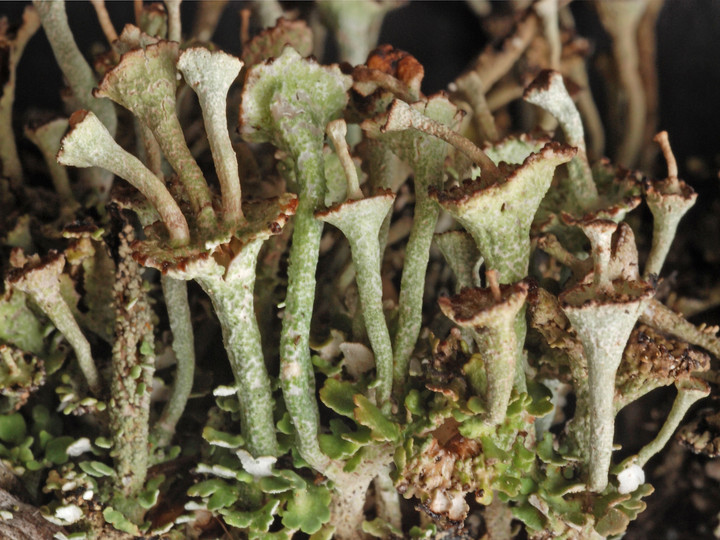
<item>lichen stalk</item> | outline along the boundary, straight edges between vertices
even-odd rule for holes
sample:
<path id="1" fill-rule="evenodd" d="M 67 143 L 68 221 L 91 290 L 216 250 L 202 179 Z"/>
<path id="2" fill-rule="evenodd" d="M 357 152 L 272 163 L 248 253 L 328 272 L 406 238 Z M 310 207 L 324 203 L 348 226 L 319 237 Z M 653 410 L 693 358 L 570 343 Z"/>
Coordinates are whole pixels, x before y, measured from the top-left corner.
<path id="1" fill-rule="evenodd" d="M 305 179 L 294 221 L 292 244 L 289 256 L 288 282 L 280 345 L 281 368 L 280 375 L 284 398 L 296 429 L 298 449 L 303 458 L 317 470 L 322 471 L 327 465 L 327 459 L 320 449 L 318 439 L 319 415 L 315 392 L 315 382 L 309 347 L 310 326 L 316 286 L 315 273 L 318 259 L 323 223 L 314 218 L 314 209 L 322 203 L 320 179 L 324 178 L 324 162 L 318 148 L 295 172 Z"/>
<path id="2" fill-rule="evenodd" d="M 679 222 L 688 210 L 694 205 L 698 194 L 688 185 L 678 178 L 678 170 L 676 161 L 670 146 L 667 132 L 663 131 L 656 135 L 654 139 L 660 146 L 667 163 L 668 175 L 665 180 L 654 182 L 647 180 L 644 185 L 644 189 L 647 203 L 653 215 L 653 231 L 651 248 L 644 271 L 646 277 L 652 274 L 659 275 L 676 234 Z"/>
<path id="3" fill-rule="evenodd" d="M 173 244 L 183 245 L 188 243 L 190 236 L 188 224 L 178 205 L 160 179 L 152 173 L 135 157 L 124 150 L 117 144 L 104 126 L 92 112 L 78 111 L 69 119 L 72 129 L 64 138 L 57 159 L 59 163 L 79 167 L 101 167 L 126 180 L 143 194 L 150 202 L 158 213 L 168 229 Z"/>
<path id="4" fill-rule="evenodd" d="M 235 226 L 243 220 L 241 204 L 241 189 L 238 168 L 237 157 L 233 148 L 227 126 L 227 97 L 230 87 L 243 67 L 243 62 L 231 55 L 218 51 L 212 52 L 204 48 L 195 47 L 184 51 L 178 61 L 178 68 L 182 73 L 189 85 L 197 94 L 203 115 L 203 119 L 222 193 L 222 220 L 226 225 Z"/>
<path id="5" fill-rule="evenodd" d="M 193 386 L 195 366 L 194 334 L 188 300 L 187 285 L 184 281 L 175 279 L 166 275 L 162 275 L 161 280 L 164 301 L 167 309 L 170 327 L 173 337 L 172 347 L 176 360 L 175 375 L 171 392 L 163 411 L 153 428 L 153 443 L 160 447 L 170 444 L 178 422 L 184 411 Z"/>
<path id="6" fill-rule="evenodd" d="M 178 53 L 178 44 L 170 41 L 159 41 L 144 48 L 134 49 L 122 55 L 120 63 L 105 75 L 94 93 L 95 97 L 107 97 L 131 111 L 135 116 L 151 130 L 165 157 L 178 175 L 186 191 L 199 226 L 204 231 L 213 231 L 216 226 L 216 218 L 212 205 L 211 193 L 203 174 L 191 153 L 184 138 L 183 131 L 175 111 L 177 78 L 176 60 Z M 149 87 L 145 82 L 150 76 L 155 82 Z"/>
<path id="7" fill-rule="evenodd" d="M 382 278 L 380 273 L 381 261 L 379 239 L 379 232 L 383 222 L 395 198 L 391 192 L 387 191 L 376 196 L 360 200 L 348 201 L 339 206 L 318 214 L 318 218 L 339 228 L 347 238 L 350 245 L 365 326 L 375 357 L 377 376 L 377 402 L 385 411 L 389 408 L 393 382 L 393 350 L 383 308 Z"/>
<path id="8" fill-rule="evenodd" d="M 50 43 L 55 57 L 76 98 L 84 109 L 88 109 L 94 112 L 113 136 L 117 127 L 117 119 L 115 111 L 111 102 L 93 97 L 93 93 L 96 83 L 92 70 L 84 58 L 75 41 L 69 26 L 66 13 L 64 0 L 53 1 L 45 0 L 34 0 L 33 3 L 40 16 L 44 30 Z"/>
<path id="9" fill-rule="evenodd" d="M 102 389 L 100 376 L 93 359 L 90 345 L 80 328 L 70 309 L 61 294 L 59 277 L 63 270 L 65 263 L 65 257 L 61 254 L 51 252 L 47 257 L 30 262 L 23 267 L 12 270 L 7 278 L 11 286 L 29 295 L 53 323 L 74 349 L 79 367 L 85 378 L 91 392 L 98 396 Z"/>
<path id="10" fill-rule="evenodd" d="M 677 384 L 677 394 L 670 411 L 665 419 L 663 425 L 655 438 L 641 449 L 635 462 L 638 466 L 643 467 L 651 458 L 662 450 L 668 442 L 682 421 L 690 407 L 699 400 L 708 396 L 710 392 L 710 388 L 704 381 L 692 380 L 682 381 Z"/>
<path id="11" fill-rule="evenodd" d="M 568 186 L 575 205 L 580 209 L 589 208 L 598 197 L 597 187 L 594 182 L 588 159 L 582 122 L 579 112 L 568 93 L 565 87 L 561 73 L 554 71 L 546 70 L 541 73 L 525 91 L 524 99 L 550 113 L 557 119 L 561 127 L 567 143 L 577 149 L 577 153 L 568 166 L 570 179 Z"/>
<path id="12" fill-rule="evenodd" d="M 60 199 L 61 213 L 70 213 L 77 208 L 78 204 L 73 194 L 67 169 L 57 161 L 56 156 L 60 147 L 61 141 L 68 127 L 68 121 L 64 118 L 59 118 L 37 126 L 25 126 L 25 136 L 39 148 L 50 173 L 54 188 Z"/>
<path id="13" fill-rule="evenodd" d="M 237 394 L 240 404 L 242 419 L 242 433 L 249 451 L 254 457 L 278 455 L 278 448 L 273 417 L 273 401 L 269 378 L 265 365 L 261 338 L 254 311 L 254 287 L 257 256 L 264 240 L 256 239 L 244 247 L 233 261 L 233 271 L 224 277 L 218 275 L 197 277 L 196 280 L 211 299 L 222 329 L 223 338 L 231 367 L 238 386 Z"/>

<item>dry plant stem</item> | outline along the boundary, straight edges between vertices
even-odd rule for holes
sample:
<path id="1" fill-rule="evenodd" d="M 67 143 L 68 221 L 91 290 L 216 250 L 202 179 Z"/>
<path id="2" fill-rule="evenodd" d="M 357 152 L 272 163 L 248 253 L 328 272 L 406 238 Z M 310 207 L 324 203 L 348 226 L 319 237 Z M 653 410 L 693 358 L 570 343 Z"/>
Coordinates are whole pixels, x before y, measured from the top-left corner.
<path id="1" fill-rule="evenodd" d="M 217 27 L 220 17 L 228 4 L 228 0 L 207 0 L 202 2 L 197 3 L 197 10 L 195 15 L 193 27 L 191 35 L 195 40 L 202 42 L 210 41 Z"/>
<path id="2" fill-rule="evenodd" d="M 110 413 L 110 423 L 113 439 L 113 454 L 115 468 L 113 504 L 135 523 L 141 522 L 144 511 L 137 503 L 135 499 L 144 486 L 149 460 L 148 427 L 149 423 L 150 399 L 155 360 L 153 349 L 154 340 L 151 310 L 144 291 L 140 266 L 132 259 L 129 245 L 134 236 L 131 226 L 127 225 L 120 235 L 119 262 L 116 272 L 116 279 L 114 287 L 115 305 L 115 341 L 113 347 Z"/>
<path id="3" fill-rule="evenodd" d="M 500 173 L 495 164 L 482 150 L 469 140 L 446 126 L 429 118 L 411 107 L 405 102 L 398 100 L 394 100 L 389 112 L 387 122 L 380 131 L 384 132 L 399 131 L 410 129 L 414 129 L 436 137 L 450 144 L 463 153 L 481 168 L 483 181 L 489 181 L 500 177 Z"/>
<path id="4" fill-rule="evenodd" d="M 229 226 L 237 226 L 243 219 L 241 204 L 241 189 L 238 168 L 237 157 L 233 148 L 227 126 L 227 96 L 229 89 L 241 70 L 243 63 L 238 59 L 221 51 L 213 52 L 203 48 L 192 48 L 184 51 L 178 62 L 178 68 L 198 96 L 203 115 L 203 119 L 222 193 L 222 221 Z"/>
<path id="5" fill-rule="evenodd" d="M 21 185 L 23 177 L 22 166 L 18 154 L 12 124 L 12 114 L 15 95 L 16 69 L 25 47 L 30 38 L 34 35 L 40 25 L 40 20 L 35 10 L 31 7 L 27 7 L 23 14 L 23 22 L 11 43 L 5 46 L 9 49 L 7 56 L 7 71 L 4 75 L 6 81 L 2 89 L 2 95 L 0 99 L 0 131 L 3 135 L 0 139 L 0 161 L 1 167 L 0 171 L 4 177 L 10 179 L 11 185 L 16 188 Z"/>
<path id="6" fill-rule="evenodd" d="M 188 299 L 187 288 L 185 281 L 175 279 L 166 275 L 161 275 L 161 282 L 164 301 L 168 312 L 169 322 L 173 337 L 172 347 L 176 358 L 176 367 L 172 390 L 165 407 L 153 430 L 153 441 L 159 448 L 170 444 L 178 422 L 185 408 L 193 386 L 195 362 L 194 341 L 194 335 Z"/>
<path id="7" fill-rule="evenodd" d="M 704 331 L 689 322 L 681 315 L 675 312 L 656 299 L 652 299 L 647 305 L 640 317 L 640 322 L 650 325 L 662 332 L 667 333 L 695 345 L 705 348 L 716 357 L 720 358 L 720 338 L 713 333 Z"/>
<path id="8" fill-rule="evenodd" d="M 558 18 L 558 0 L 541 0 L 535 4 L 534 9 L 540 17 L 542 21 L 543 33 L 549 45 L 549 68 L 557 71 L 560 67 L 562 48 Z"/>
<path id="9" fill-rule="evenodd" d="M 90 0 L 95 10 L 101 27 L 110 46 L 113 46 L 114 42 L 119 38 L 111 20 L 105 4 L 105 0 Z"/>
<path id="10" fill-rule="evenodd" d="M 240 402 L 242 419 L 242 433 L 249 451 L 254 457 L 278 455 L 278 447 L 273 416 L 273 401 L 269 378 L 265 365 L 261 337 L 254 311 L 254 288 L 257 257 L 263 241 L 256 239 L 242 249 L 233 262 L 236 269 L 227 279 L 219 275 L 200 277 L 195 279 L 210 297 L 222 328 L 223 338 L 231 366 L 238 385 L 238 398 Z"/>
<path id="11" fill-rule="evenodd" d="M 538 19 L 536 15 L 529 12 L 524 18 L 520 20 L 514 33 L 504 40 L 499 52 L 492 46 L 487 48 L 477 59 L 472 69 L 477 73 L 488 90 L 507 73 L 521 56 L 537 33 L 538 27 Z"/>
<path id="12" fill-rule="evenodd" d="M 182 37 L 181 16 L 180 7 L 182 0 L 164 0 L 168 15 L 168 40 L 180 43 Z"/>
<path id="13" fill-rule="evenodd" d="M 51 45 L 56 59 L 76 98 L 84 108 L 93 111 L 107 128 L 111 135 L 115 134 L 117 123 L 116 113 L 111 102 L 107 100 L 94 98 L 92 92 L 96 82 L 91 68 L 86 61 L 76 44 L 68 24 L 64 1 L 34 0 L 33 2 L 41 18 L 44 30 Z"/>
<path id="14" fill-rule="evenodd" d="M 644 467 L 647 462 L 664 448 L 681 422 L 685 415 L 692 405 L 709 394 L 710 390 L 706 383 L 689 380 L 691 381 L 681 382 L 677 385 L 678 392 L 671 409 L 662 427 L 655 438 L 641 449 L 635 462 L 639 467 Z"/>
<path id="15" fill-rule="evenodd" d="M 617 163 L 629 167 L 634 166 L 638 158 L 644 137 L 646 113 L 646 102 L 645 93 L 638 69 L 637 27 L 647 5 L 647 0 L 632 0 L 625 2 L 600 2 L 596 4 L 604 27 L 612 37 L 613 52 L 619 73 L 620 80 L 627 102 L 627 112 L 624 123 L 624 136 L 618 151 Z"/>
<path id="16" fill-rule="evenodd" d="M 35 128 L 26 125 L 25 136 L 39 148 L 48 167 L 55 191 L 60 196 L 61 212 L 70 212 L 75 210 L 78 204 L 73 195 L 67 170 L 63 165 L 59 164 L 56 158 L 63 136 L 68 128 L 68 121 L 64 118 L 59 118 Z"/>
<path id="17" fill-rule="evenodd" d="M 133 0 L 133 8 L 135 21 L 135 25 L 139 27 L 141 22 L 143 10 L 143 0 Z"/>
<path id="18" fill-rule="evenodd" d="M 589 138 L 589 143 L 588 160 L 592 161 L 600 159 L 604 155 L 605 149 L 605 131 L 601 117 L 590 89 L 590 82 L 585 62 L 583 58 L 574 57 L 569 60 L 570 64 L 566 68 L 566 72 L 569 77 L 581 87 L 581 89 L 576 96 L 576 104 L 579 112 L 582 118 L 585 129 Z"/>
<path id="19" fill-rule="evenodd" d="M 160 179 L 154 175 L 136 158 L 121 148 L 93 113 L 85 111 L 77 111 L 71 119 L 73 128 L 63 140 L 62 146 L 57 158 L 60 163 L 79 167 L 101 167 L 126 180 L 141 192 L 151 203 L 158 213 L 168 229 L 172 243 L 179 245 L 188 244 L 190 236 L 187 222 L 178 205 Z"/>
<path id="20" fill-rule="evenodd" d="M 645 123 L 645 131 L 643 135 L 643 145 L 640 162 L 641 170 L 650 170 L 654 163 L 657 149 L 650 143 L 656 131 L 659 119 L 659 100 L 656 46 L 657 38 L 655 29 L 660 12 L 664 4 L 664 0 L 649 0 L 645 11 L 638 25 L 637 33 L 639 74 L 642 81 L 645 95 L 647 116 Z"/>

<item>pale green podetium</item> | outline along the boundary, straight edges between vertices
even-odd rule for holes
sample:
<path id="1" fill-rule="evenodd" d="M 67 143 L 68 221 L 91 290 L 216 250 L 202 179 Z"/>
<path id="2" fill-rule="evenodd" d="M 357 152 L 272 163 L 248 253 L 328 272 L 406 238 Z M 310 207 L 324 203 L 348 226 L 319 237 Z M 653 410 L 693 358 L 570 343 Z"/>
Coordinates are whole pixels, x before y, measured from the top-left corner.
<path id="1" fill-rule="evenodd" d="M 458 119 L 456 107 L 444 96 L 438 95 L 410 105 L 396 99 L 387 114 L 375 119 L 364 121 L 361 125 L 367 136 L 378 140 L 386 145 L 413 169 L 415 201 L 413 225 L 406 249 L 398 305 L 398 321 L 393 344 L 393 393 L 400 402 L 404 397 L 409 359 L 415 347 L 422 323 L 422 302 L 431 243 L 439 214 L 439 207 L 428 197 L 428 188 L 433 187 L 442 187 L 447 146 L 437 134 L 438 130 L 452 138 L 454 132 L 446 126 L 455 124 Z"/>
<path id="2" fill-rule="evenodd" d="M 662 131 L 656 135 L 654 139 L 660 146 L 667 163 L 668 171 L 668 177 L 664 180 L 653 182 L 647 179 L 644 184 L 644 189 L 647 203 L 653 215 L 653 233 L 651 250 L 643 274 L 646 278 L 652 274 L 659 275 L 676 233 L 679 221 L 695 203 L 697 196 L 693 188 L 678 178 L 678 170 L 676 161 L 670 146 L 667 131 Z"/>
<path id="3" fill-rule="evenodd" d="M 188 244 L 190 237 L 188 224 L 177 203 L 161 180 L 151 172 L 135 157 L 124 150 L 118 145 L 104 126 L 91 111 L 77 111 L 70 119 L 71 130 L 64 138 L 57 159 L 60 164 L 78 167 L 98 167 L 108 170 L 127 181 L 142 193 L 150 202 L 168 229 L 171 243 L 178 246 Z"/>
<path id="4" fill-rule="evenodd" d="M 246 223 L 224 238 L 215 238 L 213 245 L 172 249 L 152 240 L 140 243 L 133 256 L 145 266 L 157 268 L 176 280 L 195 280 L 209 296 L 220 324 L 228 357 L 237 385 L 237 395 L 240 405 L 242 434 L 248 450 L 253 457 L 276 456 L 279 452 L 275 429 L 271 383 L 265 365 L 262 343 L 254 308 L 254 291 L 257 257 L 263 242 L 272 235 L 279 233 L 296 208 L 296 197 L 288 194 L 279 199 L 246 204 Z"/>
<path id="5" fill-rule="evenodd" d="M 377 402 L 386 413 L 390 411 L 393 374 L 393 357 L 391 340 L 384 314 L 382 298 L 381 257 L 379 238 L 380 229 L 395 199 L 395 195 L 389 189 L 364 199 L 358 185 L 357 172 L 348 151 L 345 139 L 346 128 L 344 120 L 339 119 L 328 124 L 328 131 L 345 170 L 348 183 L 348 200 L 325 211 L 315 213 L 317 218 L 333 225 L 342 231 L 350 244 L 353 263 L 356 269 L 356 276 L 362 311 L 368 336 L 375 356 L 377 375 Z"/>
<path id="6" fill-rule="evenodd" d="M 52 252 L 43 258 L 35 257 L 26 262 L 22 268 L 15 268 L 10 271 L 7 280 L 7 285 L 29 295 L 47 316 L 68 341 L 75 351 L 78 364 L 92 393 L 98 396 L 102 390 L 101 379 L 93 359 L 89 342 L 82 332 L 70 309 L 61 294 L 59 279 L 65 264 L 65 256 L 56 252 Z"/>
<path id="7" fill-rule="evenodd" d="M 238 225 L 243 219 L 241 204 L 241 189 L 238 168 L 237 157 L 233 148 L 227 126 L 227 93 L 243 67 L 243 62 L 233 56 L 221 51 L 212 52 L 204 48 L 194 47 L 184 51 L 178 61 L 178 68 L 189 85 L 197 93 L 212 155 L 222 194 L 222 222 L 230 227 Z"/>
<path id="8" fill-rule="evenodd" d="M 206 233 L 215 232 L 216 218 L 212 205 L 211 193 L 201 170 L 192 156 L 184 138 L 183 131 L 175 111 L 176 103 L 178 43 L 160 40 L 143 48 L 132 49 L 121 56 L 120 63 L 105 75 L 94 93 L 95 97 L 107 97 L 131 111 L 138 120 L 152 132 L 165 157 L 177 174 L 187 194 L 196 220 L 201 230 Z"/>
<path id="9" fill-rule="evenodd" d="M 487 388 L 485 398 L 488 422 L 495 425 L 504 421 L 514 382 L 516 369 L 516 362 L 519 356 L 518 347 L 515 331 L 515 322 L 525 303 L 529 288 L 527 282 L 523 281 L 510 285 L 499 286 L 497 279 L 497 272 L 491 270 L 485 273 L 489 288 L 485 289 L 473 288 L 465 288 L 457 295 L 451 298 L 439 298 L 438 303 L 444 314 L 459 326 L 470 329 L 483 361 L 487 379 Z"/>
<path id="10" fill-rule="evenodd" d="M 255 66 L 248 72 L 244 89 L 240 117 L 241 133 L 246 140 L 256 142 L 270 142 L 289 155 L 293 162 L 299 201 L 295 217 L 291 251 L 289 256 L 288 283 L 280 347 L 280 376 L 284 399 L 296 431 L 298 449 L 302 457 L 317 470 L 323 471 L 329 461 L 318 446 L 319 417 L 314 388 L 314 375 L 310 357 L 309 339 L 316 284 L 315 275 L 323 223 L 315 219 L 314 212 L 323 205 L 326 187 L 323 152 L 325 125 L 341 114 L 348 100 L 347 92 L 352 83 L 351 77 L 342 74 L 337 65 L 326 67 L 301 57 L 294 49 L 287 46 L 278 58 Z"/>
<path id="11" fill-rule="evenodd" d="M 607 485 L 612 453 L 615 417 L 615 378 L 626 344 L 634 326 L 647 301 L 652 297 L 654 290 L 650 285 L 642 281 L 633 281 L 624 279 L 610 280 L 611 243 L 617 224 L 609 220 L 590 220 L 580 222 L 580 226 L 591 241 L 594 266 L 593 282 L 580 284 L 562 293 L 559 297 L 560 304 L 583 346 L 588 368 L 589 410 L 589 433 L 579 439 L 587 441 L 587 448 L 583 449 L 589 464 L 588 488 L 595 492 L 602 492 Z"/>
<path id="12" fill-rule="evenodd" d="M 55 191 L 60 196 L 60 207 L 61 215 L 71 215 L 79 206 L 73 194 L 68 173 L 65 167 L 59 163 L 56 158 L 63 137 L 68 128 L 68 118 L 56 118 L 40 124 L 32 122 L 25 126 L 24 135 L 39 148 L 50 173 Z"/>
<path id="13" fill-rule="evenodd" d="M 567 186 L 574 210 L 580 210 L 592 207 L 598 198 L 598 192 L 592 174 L 588 160 L 582 120 L 576 107 L 567 91 L 560 73 L 550 70 L 544 70 L 526 89 L 524 95 L 525 100 L 543 109 L 556 118 L 563 132 L 567 144 L 577 148 L 577 152 L 568 165 L 569 182 Z"/>
<path id="14" fill-rule="evenodd" d="M 486 177 L 483 168 L 480 179 L 473 181 L 466 181 L 460 186 L 443 191 L 433 190 L 430 195 L 440 206 L 454 217 L 474 239 L 488 269 L 497 271 L 499 284 L 507 284 L 519 282 L 527 276 L 531 252 L 530 229 L 537 210 L 551 184 L 556 166 L 569 161 L 574 156 L 575 150 L 558 143 L 548 143 L 538 152 L 530 154 L 519 167 L 511 168 L 506 163 L 493 173 L 502 175 Z M 518 314 L 515 325 L 518 358 L 516 364 L 516 379 L 520 390 L 524 389 L 525 383 L 522 358 L 527 326 L 524 307 Z"/>

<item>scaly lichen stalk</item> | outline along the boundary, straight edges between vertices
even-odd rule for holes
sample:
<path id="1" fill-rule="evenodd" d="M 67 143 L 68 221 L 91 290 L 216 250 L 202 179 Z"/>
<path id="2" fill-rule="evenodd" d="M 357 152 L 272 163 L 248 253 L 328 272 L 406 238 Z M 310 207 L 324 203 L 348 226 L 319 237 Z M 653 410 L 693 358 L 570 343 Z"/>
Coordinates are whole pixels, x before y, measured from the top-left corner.
<path id="1" fill-rule="evenodd" d="M 257 239 L 245 246 L 232 263 L 237 269 L 228 280 L 219 275 L 199 277 L 195 279 L 210 297 L 222 328 L 225 345 L 230 363 L 238 385 L 238 397 L 240 402 L 242 419 L 242 433 L 250 453 L 255 457 L 278 455 L 278 448 L 273 417 L 273 402 L 269 376 L 265 367 L 261 338 L 254 311 L 254 287 L 257 256 L 264 240 Z"/>
<path id="2" fill-rule="evenodd" d="M 111 453 L 115 466 L 113 505 L 120 510 L 133 522 L 140 524 L 144 510 L 137 502 L 136 498 L 144 486 L 149 462 L 149 448 L 148 439 L 149 431 L 150 393 L 155 366 L 153 329 L 151 310 L 144 291 L 140 265 L 132 260 L 129 245 L 134 235 L 132 227 L 127 224 L 120 233 L 119 262 L 114 286 L 116 319 L 115 324 L 115 339 L 113 350 L 110 413 L 110 424 L 113 440 L 113 449 Z"/>

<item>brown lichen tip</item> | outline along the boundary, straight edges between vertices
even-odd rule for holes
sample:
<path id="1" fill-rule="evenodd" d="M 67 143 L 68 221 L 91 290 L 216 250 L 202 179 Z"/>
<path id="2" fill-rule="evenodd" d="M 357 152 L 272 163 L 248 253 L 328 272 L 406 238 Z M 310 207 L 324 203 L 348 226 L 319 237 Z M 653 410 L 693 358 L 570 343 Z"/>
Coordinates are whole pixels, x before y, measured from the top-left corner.
<path id="1" fill-rule="evenodd" d="M 424 68 L 413 56 L 404 51 L 394 48 L 390 45 L 384 44 L 372 51 L 369 56 L 365 65 L 359 65 L 354 68 L 352 74 L 354 83 L 353 88 L 361 95 L 366 97 L 373 93 L 380 87 L 393 92 L 403 99 L 416 100 L 422 96 L 421 89 L 421 83 L 424 76 Z"/>
<path id="2" fill-rule="evenodd" d="M 513 284 L 499 286 L 500 299 L 496 299 L 492 288 L 465 288 L 457 295 L 450 297 L 443 297 L 438 299 L 438 303 L 443 313 L 457 324 L 464 327 L 485 328 L 496 326 L 501 320 L 512 322 L 524 304 L 528 294 L 529 288 L 528 282 L 524 280 Z"/>
<path id="3" fill-rule="evenodd" d="M 49 291 L 50 289 L 59 287 L 58 279 L 63 270 L 65 263 L 65 258 L 63 254 L 54 250 L 43 256 L 34 255 L 27 257 L 15 258 L 15 260 L 23 260 L 23 266 L 14 268 L 9 271 L 7 277 L 7 283 L 21 291 L 29 294 L 34 291 Z"/>
<path id="4" fill-rule="evenodd" d="M 621 310 L 623 305 L 628 305 L 648 299 L 654 294 L 654 287 L 649 283 L 642 281 L 628 281 L 621 278 L 610 282 L 611 287 L 607 289 L 598 289 L 594 283 L 582 283 L 559 294 L 559 300 L 562 307 L 566 312 L 569 310 L 574 311 L 605 307 L 616 307 Z"/>
<path id="5" fill-rule="evenodd" d="M 513 181 L 520 176 L 523 169 L 530 169 L 536 164 L 546 160 L 554 160 L 558 162 L 567 162 L 576 154 L 576 149 L 557 142 L 549 142 L 540 151 L 529 155 L 520 166 L 514 168 L 502 162 L 498 168 L 503 174 L 493 184 L 475 180 L 465 180 L 462 185 L 453 187 L 443 191 L 430 187 L 430 196 L 436 200 L 442 207 L 460 207 L 470 203 L 473 199 L 498 194 L 503 190 L 508 190 L 508 199 L 514 192 L 514 188 L 517 183 Z M 517 186 L 518 191 L 522 190 L 523 186 Z M 517 196 L 522 197 L 522 193 L 517 192 Z"/>
<path id="6" fill-rule="evenodd" d="M 294 194 L 286 194 L 278 198 L 259 201 L 245 201 L 243 209 L 247 221 L 235 230 L 220 230 L 212 237 L 198 240 L 185 247 L 171 248 L 161 240 L 134 241 L 131 246 L 134 259 L 143 266 L 154 268 L 177 279 L 192 279 L 208 271 L 208 265 L 220 267 L 209 271 L 214 273 L 219 270 L 226 269 L 245 246 L 256 240 L 263 240 L 280 233 L 287 222 L 295 213 L 298 201 Z"/>
<path id="7" fill-rule="evenodd" d="M 290 46 L 299 52 L 301 56 L 306 57 L 312 54 L 313 42 L 312 31 L 303 20 L 291 20 L 280 18 L 273 27 L 263 29 L 249 41 L 243 44 L 241 59 L 248 68 L 281 54 L 285 46 Z"/>
<path id="8" fill-rule="evenodd" d="M 374 195 L 361 199 L 349 199 L 343 202 L 334 205 L 327 209 L 316 212 L 315 215 L 316 219 L 332 222 L 333 217 L 338 217 L 349 213 L 351 214 L 361 207 L 366 206 L 373 206 L 371 207 L 383 206 L 389 201 L 394 201 L 396 195 L 389 189 L 384 189 L 380 188 Z"/>
<path id="9" fill-rule="evenodd" d="M 664 180 L 654 181 L 647 179 L 642 184 L 647 197 L 649 205 L 661 205 L 666 208 L 666 212 L 679 212 L 683 215 L 695 202 L 697 195 L 693 188 L 678 178 L 678 169 L 675 157 L 670 146 L 668 135 L 666 131 L 661 131 L 652 139 L 659 144 L 667 164 L 668 176 Z"/>

